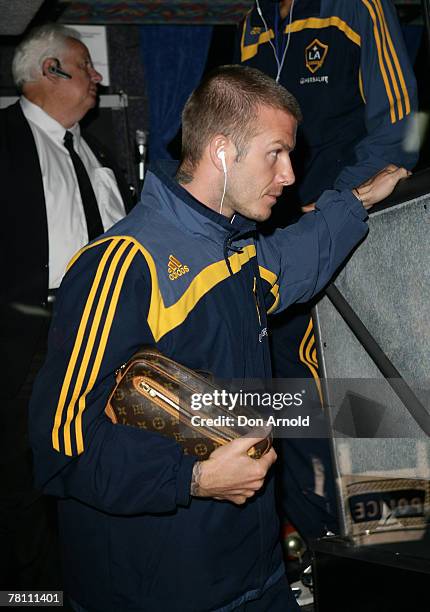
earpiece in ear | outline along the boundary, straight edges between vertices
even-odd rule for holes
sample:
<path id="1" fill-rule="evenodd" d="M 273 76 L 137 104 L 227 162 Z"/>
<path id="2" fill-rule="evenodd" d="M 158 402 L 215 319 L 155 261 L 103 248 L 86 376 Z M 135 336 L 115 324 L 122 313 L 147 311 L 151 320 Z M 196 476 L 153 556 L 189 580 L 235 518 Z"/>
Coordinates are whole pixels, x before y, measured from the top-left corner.
<path id="1" fill-rule="evenodd" d="M 55 58 L 54 57 L 55 64 L 50 65 L 48 68 L 48 72 L 53 75 L 67 80 L 72 78 L 72 76 L 61 69 L 59 60 Z"/>
<path id="2" fill-rule="evenodd" d="M 227 170 L 225 157 L 225 153 L 224 149 L 220 149 L 217 153 L 218 158 L 222 161 L 221 162 L 223 168 L 224 174 L 227 174 Z"/>
<path id="3" fill-rule="evenodd" d="M 217 157 L 220 159 L 222 166 L 224 174 L 224 184 L 223 191 L 220 204 L 219 213 L 220 214 L 222 214 L 223 204 L 226 192 L 227 180 L 227 169 L 225 156 L 225 152 L 223 148 L 222 148 L 217 151 Z"/>

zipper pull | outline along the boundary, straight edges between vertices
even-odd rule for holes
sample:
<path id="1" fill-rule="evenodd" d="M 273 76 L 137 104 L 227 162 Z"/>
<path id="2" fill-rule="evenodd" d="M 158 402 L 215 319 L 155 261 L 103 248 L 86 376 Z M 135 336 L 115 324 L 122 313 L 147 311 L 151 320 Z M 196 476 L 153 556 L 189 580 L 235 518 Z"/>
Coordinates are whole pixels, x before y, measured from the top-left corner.
<path id="1" fill-rule="evenodd" d="M 256 277 L 254 276 L 253 292 L 254 296 L 257 313 L 260 326 L 261 326 L 261 321 L 260 310 L 258 300 L 256 284 Z"/>
<path id="2" fill-rule="evenodd" d="M 156 390 L 151 387 L 146 383 L 143 381 L 142 380 L 139 384 L 140 387 L 152 397 L 156 397 L 157 395 L 157 394 Z"/>

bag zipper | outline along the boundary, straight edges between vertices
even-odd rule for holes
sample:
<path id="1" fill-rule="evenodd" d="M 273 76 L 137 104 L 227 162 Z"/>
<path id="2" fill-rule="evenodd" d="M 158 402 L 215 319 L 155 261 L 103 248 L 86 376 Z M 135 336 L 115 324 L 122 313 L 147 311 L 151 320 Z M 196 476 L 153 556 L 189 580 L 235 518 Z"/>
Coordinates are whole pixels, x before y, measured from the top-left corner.
<path id="1" fill-rule="evenodd" d="M 202 434 L 202 430 L 194 426 L 193 426 L 189 417 L 188 413 L 183 410 L 179 404 L 175 402 L 146 382 L 142 380 L 137 384 L 140 388 L 153 398 L 158 398 L 176 410 L 177 413 L 167 410 L 170 414 L 176 418 L 178 418 L 178 413 L 182 414 L 185 418 L 187 422 L 187 425 L 197 432 Z M 222 445 L 230 441 L 230 438 L 224 435 L 220 432 L 218 436 L 215 436 L 211 430 L 209 429 L 207 433 L 208 437 L 219 444 Z"/>

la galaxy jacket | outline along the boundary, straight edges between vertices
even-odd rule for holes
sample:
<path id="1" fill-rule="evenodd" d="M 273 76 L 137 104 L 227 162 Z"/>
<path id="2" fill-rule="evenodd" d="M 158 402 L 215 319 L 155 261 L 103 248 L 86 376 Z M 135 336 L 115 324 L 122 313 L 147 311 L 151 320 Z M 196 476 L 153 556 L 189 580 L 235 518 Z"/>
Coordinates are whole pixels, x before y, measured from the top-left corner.
<path id="1" fill-rule="evenodd" d="M 280 82 L 298 99 L 305 120 L 298 130 L 297 144 L 293 157 L 298 195 L 302 203 L 313 202 L 326 189 L 343 189 L 357 186 L 390 163 L 412 169 L 417 160 L 417 151 L 406 151 L 404 141 L 413 111 L 417 109 L 416 83 L 406 50 L 392 0 L 295 0 L 291 25 L 288 15 L 284 23 L 278 23 L 279 35 L 275 38 L 277 3 L 270 0 L 259 0 L 263 19 L 254 8 L 243 21 L 238 38 L 236 60 L 257 68 L 275 78 L 277 73 L 277 66 L 271 42 L 275 45 L 280 62 L 287 45 Z"/>
<path id="2" fill-rule="evenodd" d="M 295 301 L 306 300 L 322 288 L 351 250 L 366 235 L 366 211 L 351 192 L 327 191 L 318 201 L 316 211 L 303 217 L 297 224 L 267 236 L 258 235 L 253 223 L 236 215 L 232 222 L 196 201 L 161 168 L 147 175 L 141 201 L 130 214 L 104 235 L 82 250 L 71 263 L 60 289 L 50 333 L 48 358 L 36 382 L 30 410 L 31 434 L 37 482 L 48 493 L 58 497 L 67 592 L 84 607 L 101 612 L 138 611 L 200 612 L 219 610 L 227 612 L 248 599 L 256 598 L 284 573 L 271 475 L 260 493 L 242 507 L 209 499 L 191 498 L 189 492 L 194 457 L 183 455 L 179 446 L 171 439 L 146 431 L 143 416 L 141 430 L 110 423 L 103 410 L 114 383 L 114 372 L 143 344 L 153 344 L 170 357 L 190 367 L 211 371 L 218 377 L 270 377 L 266 311 L 280 309 Z"/>

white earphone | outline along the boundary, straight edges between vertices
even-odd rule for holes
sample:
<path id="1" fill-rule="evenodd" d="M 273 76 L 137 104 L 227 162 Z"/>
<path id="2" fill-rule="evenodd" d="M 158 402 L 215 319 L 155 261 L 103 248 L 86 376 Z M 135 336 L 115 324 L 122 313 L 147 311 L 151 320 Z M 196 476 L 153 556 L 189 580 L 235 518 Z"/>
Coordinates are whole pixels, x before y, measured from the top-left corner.
<path id="1" fill-rule="evenodd" d="M 220 204 L 219 213 L 220 214 L 222 214 L 222 211 L 224 199 L 226 191 L 227 179 L 227 168 L 225 156 L 225 152 L 223 148 L 221 148 L 221 149 L 217 151 L 217 157 L 220 159 L 222 166 L 224 174 L 224 183 L 223 192 Z"/>
<path id="2" fill-rule="evenodd" d="M 220 149 L 217 154 L 218 158 L 222 161 L 221 162 L 223 168 L 224 174 L 227 174 L 227 170 L 225 157 L 225 153 L 224 149 Z"/>

